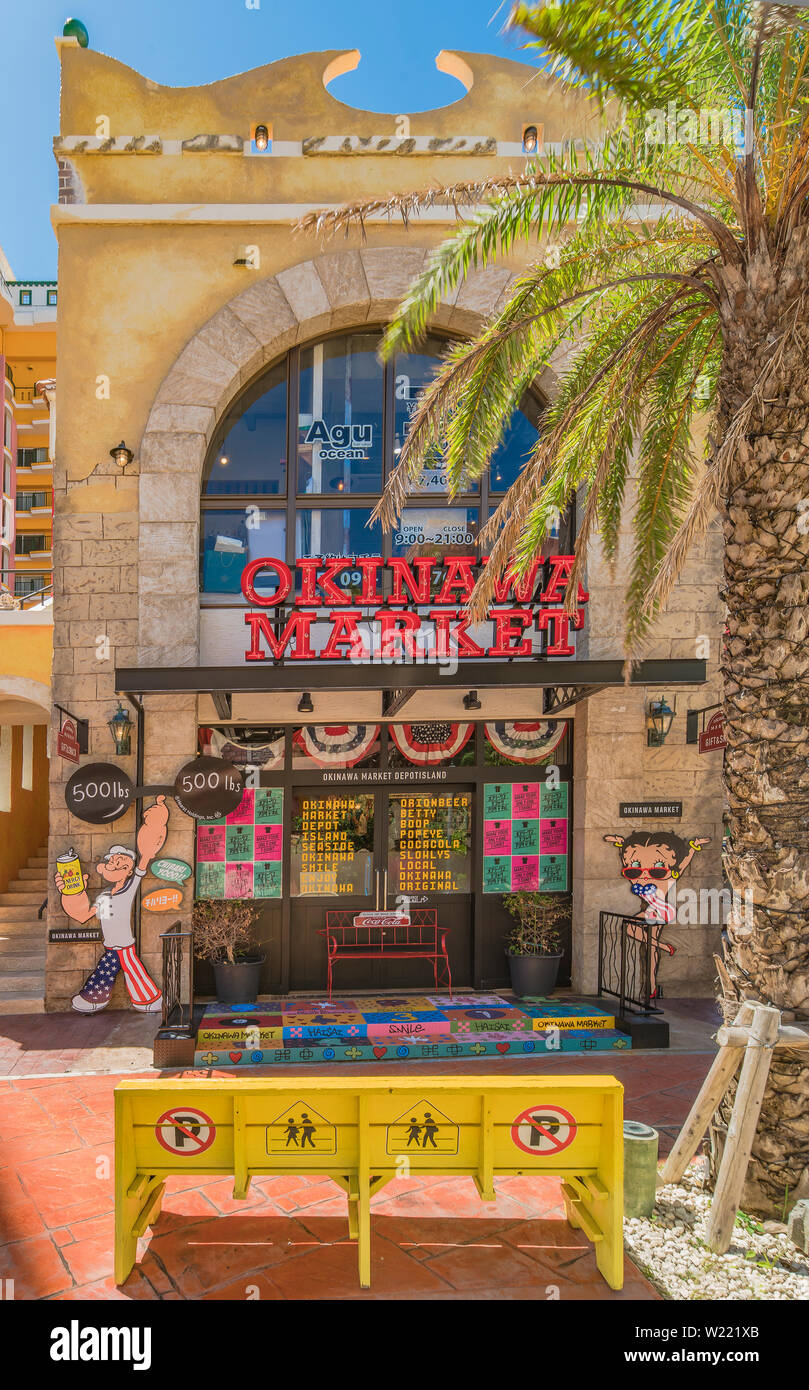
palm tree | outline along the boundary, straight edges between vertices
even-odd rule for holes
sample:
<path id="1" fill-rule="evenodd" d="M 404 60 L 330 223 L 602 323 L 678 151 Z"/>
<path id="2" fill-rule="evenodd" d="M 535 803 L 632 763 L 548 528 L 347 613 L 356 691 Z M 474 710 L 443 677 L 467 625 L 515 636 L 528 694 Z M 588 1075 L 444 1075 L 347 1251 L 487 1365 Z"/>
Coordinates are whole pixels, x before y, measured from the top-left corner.
<path id="1" fill-rule="evenodd" d="M 485 611 L 497 578 L 510 562 L 525 569 L 572 498 L 579 495 L 581 520 L 566 600 L 572 611 L 590 540 L 597 534 L 608 560 L 614 562 L 629 491 L 634 492 L 633 543 L 625 606 L 627 655 L 634 657 L 672 588 L 693 541 L 719 516 L 724 535 L 724 591 L 728 620 L 722 660 L 727 746 L 724 765 L 730 834 L 724 862 L 729 883 L 753 911 L 732 913 L 720 979 L 726 1016 L 743 996 L 772 1004 L 794 1019 L 809 1016 L 809 371 L 809 29 L 800 10 L 729 0 L 563 0 L 549 5 L 517 4 L 509 20 L 543 56 L 545 71 L 601 103 L 603 137 L 595 144 L 542 155 L 522 174 L 360 203 L 303 220 L 309 231 L 348 228 L 381 211 L 408 217 L 433 204 L 455 205 L 460 221 L 407 293 L 382 344 L 386 356 L 417 343 L 438 303 L 467 273 L 525 242 L 538 247 L 538 261 L 515 282 L 505 307 L 472 341 L 451 348 L 423 399 L 378 512 L 390 525 L 431 450 L 444 448 L 452 485 L 483 473 L 521 396 L 561 346 L 574 344 L 534 449 L 484 533 L 492 552 L 471 601 L 475 616 Z M 809 1076 L 797 1053 L 777 1051 L 744 1196 L 748 1210 L 773 1211 L 809 1191 Z"/>

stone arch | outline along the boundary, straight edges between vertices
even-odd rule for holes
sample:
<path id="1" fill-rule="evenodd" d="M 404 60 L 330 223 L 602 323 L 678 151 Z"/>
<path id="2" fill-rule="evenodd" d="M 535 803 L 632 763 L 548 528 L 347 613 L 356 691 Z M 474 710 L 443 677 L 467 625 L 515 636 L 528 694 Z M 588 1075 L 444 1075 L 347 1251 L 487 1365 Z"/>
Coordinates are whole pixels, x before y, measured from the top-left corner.
<path id="1" fill-rule="evenodd" d="M 4 700 L 17 701 L 35 706 L 44 716 L 37 722 L 48 723 L 51 711 L 51 690 L 47 684 L 30 678 L 3 674 L 0 678 L 0 702 Z"/>
<path id="2" fill-rule="evenodd" d="M 197 558 L 201 473 L 214 428 L 241 391 L 264 368 L 294 345 L 340 328 L 388 320 L 430 253 L 423 247 L 366 247 L 356 250 L 327 253 L 289 267 L 250 286 L 214 314 L 188 342 L 165 377 L 152 406 L 141 443 L 139 493 L 139 663 L 146 666 L 196 665 L 199 647 Z M 432 324 L 463 335 L 472 335 L 497 309 L 513 278 L 510 272 L 496 265 L 469 274 L 450 301 L 440 304 Z"/>

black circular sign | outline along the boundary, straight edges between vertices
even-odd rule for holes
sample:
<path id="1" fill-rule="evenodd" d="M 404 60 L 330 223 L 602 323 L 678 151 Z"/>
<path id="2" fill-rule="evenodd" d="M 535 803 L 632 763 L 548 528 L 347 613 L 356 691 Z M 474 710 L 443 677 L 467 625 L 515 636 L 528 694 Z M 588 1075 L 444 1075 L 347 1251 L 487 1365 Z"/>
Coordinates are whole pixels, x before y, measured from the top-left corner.
<path id="1" fill-rule="evenodd" d="M 65 802 L 69 812 L 84 822 L 96 825 L 108 824 L 123 816 L 132 802 L 134 795 L 134 786 L 128 775 L 113 764 L 95 763 L 82 766 L 72 774 L 65 786 Z"/>
<path id="2" fill-rule="evenodd" d="M 221 758 L 201 756 L 186 764 L 177 775 L 174 786 L 174 794 L 178 805 L 185 813 L 200 821 L 214 821 L 227 815 L 238 807 L 244 794 L 244 776 L 240 769 Z"/>

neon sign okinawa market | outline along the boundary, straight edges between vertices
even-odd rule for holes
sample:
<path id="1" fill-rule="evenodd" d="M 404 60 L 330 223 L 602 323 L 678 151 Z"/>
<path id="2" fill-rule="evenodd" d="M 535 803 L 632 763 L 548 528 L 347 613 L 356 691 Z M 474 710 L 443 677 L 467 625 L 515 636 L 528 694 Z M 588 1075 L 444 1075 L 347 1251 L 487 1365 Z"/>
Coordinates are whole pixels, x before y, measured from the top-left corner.
<path id="1" fill-rule="evenodd" d="M 426 630 L 431 631 L 438 656 L 510 658 L 532 655 L 531 632 L 548 631 L 547 657 L 574 656 L 569 627 L 581 629 L 589 595 L 579 584 L 576 613 L 568 614 L 563 607 L 564 592 L 575 559 L 572 555 L 539 556 L 522 577 L 510 569 L 495 583 L 495 597 L 484 621 L 491 623 L 493 640 L 484 646 L 472 636 L 464 608 L 475 586 L 475 558 L 467 556 L 401 558 L 363 557 L 310 557 L 296 560 L 297 585 L 292 567 L 277 557 L 256 557 L 242 570 L 241 591 L 253 610 L 243 614 L 251 641 L 244 658 L 249 661 L 363 660 L 370 659 L 368 623 L 378 624 L 381 653 L 411 649 Z M 355 599 L 336 581 L 345 570 L 360 575 L 360 593 Z M 534 597 L 538 573 L 544 563 L 550 568 L 544 588 Z M 255 588 L 260 576 L 263 582 L 272 574 L 277 587 L 270 593 Z M 272 611 L 283 607 L 292 610 L 283 625 Z M 383 571 L 390 574 L 390 593 L 383 592 Z"/>

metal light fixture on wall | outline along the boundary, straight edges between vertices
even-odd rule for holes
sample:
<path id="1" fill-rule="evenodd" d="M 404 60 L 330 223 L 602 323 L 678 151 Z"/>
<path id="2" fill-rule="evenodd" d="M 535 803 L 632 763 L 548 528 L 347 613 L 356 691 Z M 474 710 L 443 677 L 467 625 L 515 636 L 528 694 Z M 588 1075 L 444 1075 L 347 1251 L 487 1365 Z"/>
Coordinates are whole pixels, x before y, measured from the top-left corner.
<path id="1" fill-rule="evenodd" d="M 267 150 L 269 145 L 269 131 L 267 125 L 260 124 L 255 127 L 254 140 L 255 146 L 258 151 L 263 152 Z"/>
<path id="2" fill-rule="evenodd" d="M 476 710 L 480 710 L 482 706 L 476 690 L 471 690 L 463 697 L 463 703 L 464 707 L 467 711 Z"/>
<path id="3" fill-rule="evenodd" d="M 123 438 L 120 443 L 110 450 L 110 455 L 113 459 L 121 468 L 125 468 L 132 460 L 134 456 L 131 450 L 128 449 Z"/>
<path id="4" fill-rule="evenodd" d="M 674 708 L 670 707 L 665 696 L 650 701 L 647 708 L 647 747 L 661 747 L 665 742 L 676 713 L 676 696 L 674 700 Z"/>
<path id="5" fill-rule="evenodd" d="M 314 712 L 314 708 L 310 693 L 304 691 L 297 705 L 297 710 L 301 713 L 310 714 Z"/>
<path id="6" fill-rule="evenodd" d="M 523 127 L 522 142 L 522 149 L 524 154 L 529 155 L 537 154 L 539 142 L 538 129 L 536 125 L 531 124 Z"/>
<path id="7" fill-rule="evenodd" d="M 114 739 L 116 755 L 121 756 L 129 755 L 131 751 L 131 732 L 133 723 L 124 707 L 119 703 L 117 710 L 107 723 Z"/>

